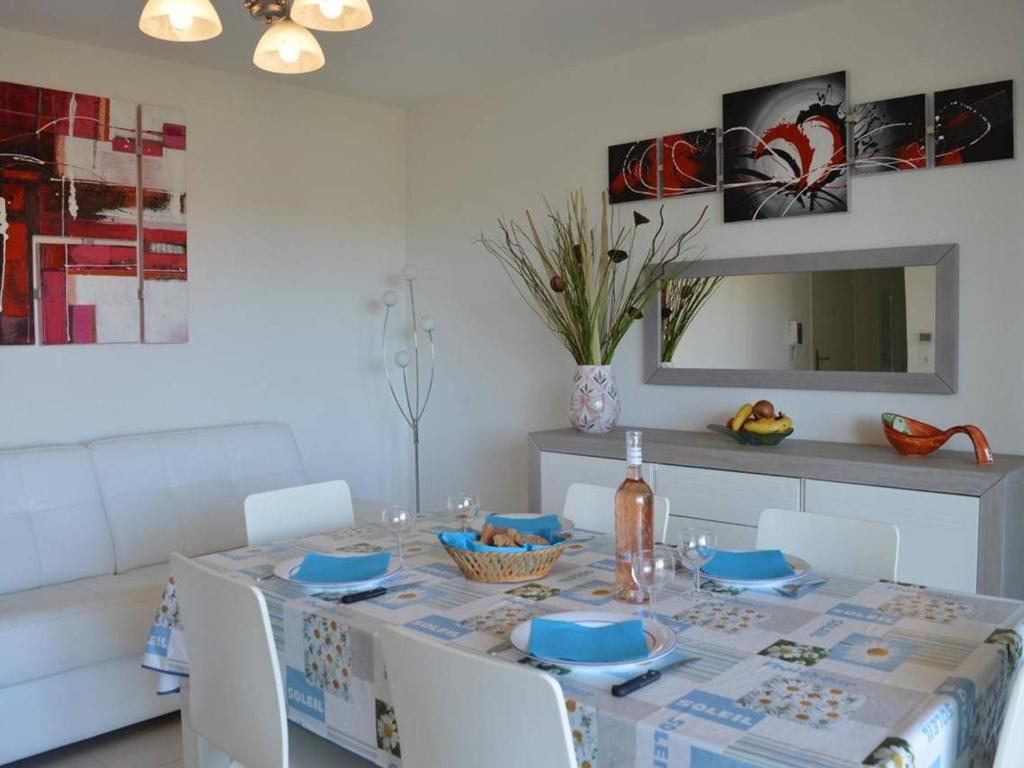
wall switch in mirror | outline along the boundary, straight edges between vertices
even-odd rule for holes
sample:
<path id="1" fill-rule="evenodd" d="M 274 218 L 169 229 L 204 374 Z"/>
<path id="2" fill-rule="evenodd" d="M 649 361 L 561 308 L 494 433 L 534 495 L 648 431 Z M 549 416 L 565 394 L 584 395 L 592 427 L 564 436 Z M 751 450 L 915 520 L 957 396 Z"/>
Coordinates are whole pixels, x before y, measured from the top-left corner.
<path id="1" fill-rule="evenodd" d="M 803 344 L 803 326 L 802 322 L 792 320 L 788 322 L 787 331 L 788 342 L 790 346 L 797 346 Z"/>

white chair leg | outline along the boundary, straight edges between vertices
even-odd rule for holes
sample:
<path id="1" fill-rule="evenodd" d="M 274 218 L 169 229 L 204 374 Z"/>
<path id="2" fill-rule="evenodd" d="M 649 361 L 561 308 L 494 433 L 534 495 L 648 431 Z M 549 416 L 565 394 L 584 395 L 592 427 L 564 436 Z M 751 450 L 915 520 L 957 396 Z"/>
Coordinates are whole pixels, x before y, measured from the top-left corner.
<path id="1" fill-rule="evenodd" d="M 232 763 L 231 758 L 211 745 L 191 728 L 188 703 L 189 695 L 187 678 L 182 678 L 180 698 L 181 705 L 182 753 L 182 760 L 183 768 L 228 768 Z"/>

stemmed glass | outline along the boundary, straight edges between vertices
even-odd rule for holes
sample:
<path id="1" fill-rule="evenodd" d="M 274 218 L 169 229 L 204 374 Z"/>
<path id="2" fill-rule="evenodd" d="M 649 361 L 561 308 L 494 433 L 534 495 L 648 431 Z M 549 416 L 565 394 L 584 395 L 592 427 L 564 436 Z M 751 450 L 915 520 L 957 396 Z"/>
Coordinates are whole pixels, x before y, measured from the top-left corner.
<path id="1" fill-rule="evenodd" d="M 656 605 L 656 594 L 666 586 L 673 577 L 675 572 L 675 560 L 673 551 L 670 547 L 657 545 L 650 549 L 641 550 L 633 554 L 631 566 L 632 576 L 639 589 L 650 596 L 649 607 L 650 617 L 653 621 L 657 621 Z"/>
<path id="2" fill-rule="evenodd" d="M 693 573 L 693 587 L 687 594 L 697 597 L 700 593 L 700 572 L 702 567 L 714 557 L 717 544 L 716 534 L 711 529 L 696 527 L 686 527 L 680 533 L 678 539 L 678 549 L 681 559 L 686 563 Z"/>
<path id="3" fill-rule="evenodd" d="M 403 544 L 403 539 L 406 534 L 412 531 L 415 525 L 415 514 L 403 506 L 388 506 L 383 509 L 381 514 L 383 527 L 394 535 L 397 541 L 399 560 L 400 564 L 404 565 Z"/>
<path id="4" fill-rule="evenodd" d="M 464 533 L 468 530 L 470 520 L 479 515 L 480 509 L 480 503 L 476 495 L 471 493 L 456 493 L 448 497 L 447 504 L 449 513 L 454 516 L 462 520 L 462 529 Z"/>

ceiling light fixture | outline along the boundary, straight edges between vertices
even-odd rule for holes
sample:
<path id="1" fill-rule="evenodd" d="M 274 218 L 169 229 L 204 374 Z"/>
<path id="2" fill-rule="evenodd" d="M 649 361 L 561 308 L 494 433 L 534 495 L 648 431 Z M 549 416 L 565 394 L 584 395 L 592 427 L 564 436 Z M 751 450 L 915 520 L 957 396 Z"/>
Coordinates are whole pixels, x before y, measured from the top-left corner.
<path id="1" fill-rule="evenodd" d="M 178 42 L 193 42 L 211 39 L 222 33 L 222 25 L 216 10 L 209 0 L 148 0 L 139 18 L 139 27 L 142 32 L 157 39 Z"/>
<path id="2" fill-rule="evenodd" d="M 368 0 L 293 0 L 290 14 L 287 0 L 243 0 L 242 4 L 253 17 L 269 25 L 259 41 L 253 55 L 253 62 L 257 67 L 274 73 L 293 74 L 312 72 L 324 66 L 325 58 L 319 43 L 309 30 L 332 31 L 353 31 L 367 26 L 374 20 Z M 146 34 L 159 39 L 180 42 L 207 40 L 219 35 L 222 30 L 221 22 L 210 0 L 148 0 L 139 21 L 139 27 Z"/>

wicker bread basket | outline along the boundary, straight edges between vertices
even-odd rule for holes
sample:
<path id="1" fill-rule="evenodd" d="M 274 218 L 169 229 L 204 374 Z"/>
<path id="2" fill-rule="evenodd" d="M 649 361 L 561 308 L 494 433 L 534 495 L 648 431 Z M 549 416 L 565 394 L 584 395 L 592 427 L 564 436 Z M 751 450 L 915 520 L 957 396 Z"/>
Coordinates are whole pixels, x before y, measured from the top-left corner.
<path id="1" fill-rule="evenodd" d="M 444 545 L 447 552 L 467 578 L 475 581 L 496 583 L 529 581 L 546 577 L 552 570 L 557 560 L 565 550 L 570 541 L 566 540 L 550 546 L 523 552 L 478 552 Z"/>

